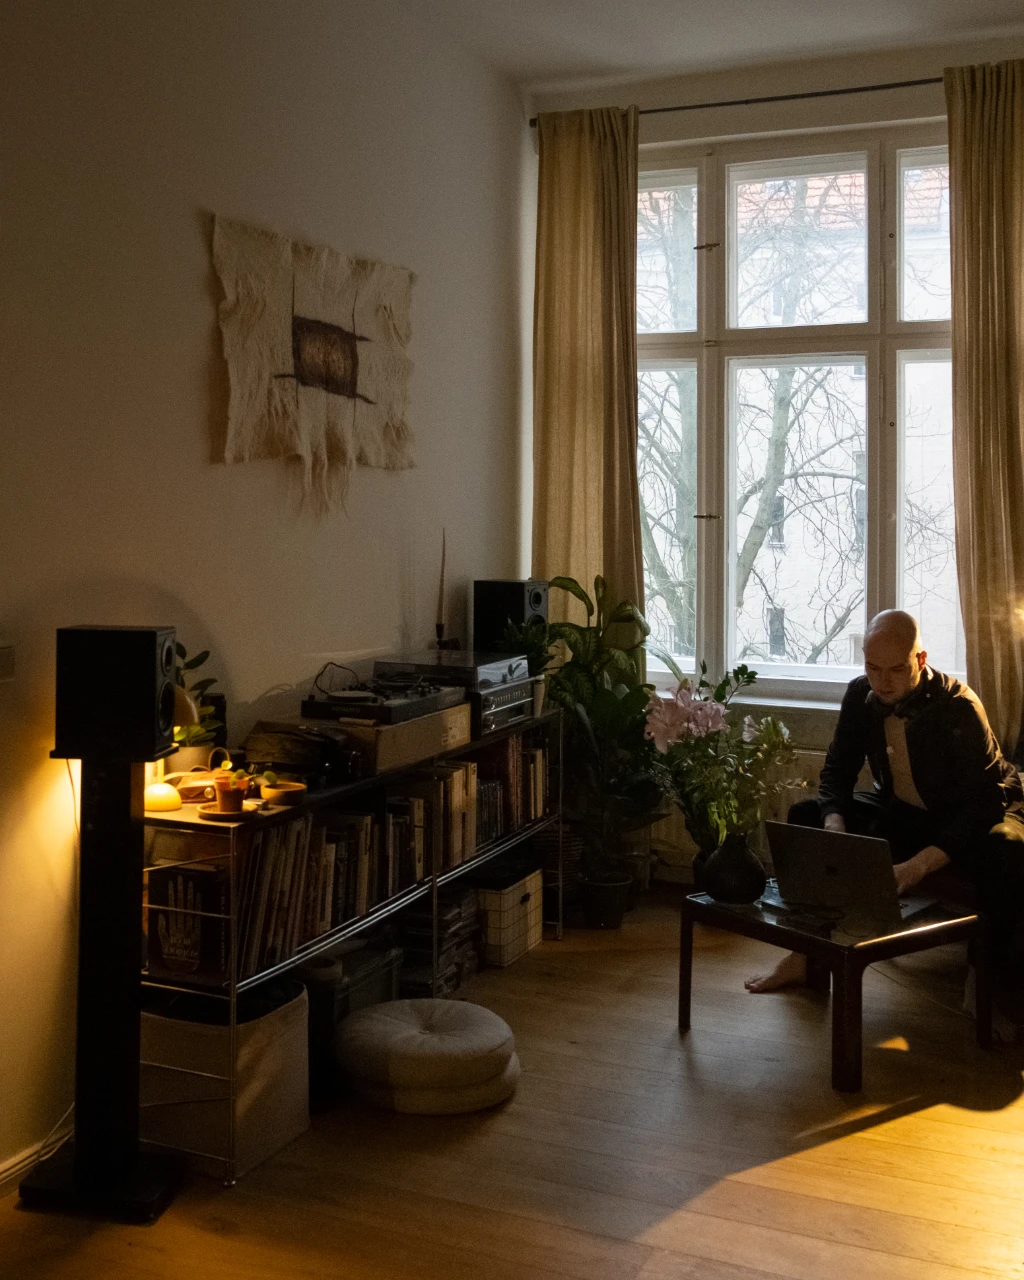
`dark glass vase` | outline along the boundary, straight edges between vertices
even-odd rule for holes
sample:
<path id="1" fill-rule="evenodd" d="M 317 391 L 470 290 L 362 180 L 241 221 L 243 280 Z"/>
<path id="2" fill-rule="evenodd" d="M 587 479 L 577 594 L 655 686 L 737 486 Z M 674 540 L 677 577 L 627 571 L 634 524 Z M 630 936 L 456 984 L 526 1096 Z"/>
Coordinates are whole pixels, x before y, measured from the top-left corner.
<path id="1" fill-rule="evenodd" d="M 751 849 L 747 834 L 728 835 L 718 848 L 708 854 L 701 853 L 694 862 L 695 886 L 717 901 L 736 904 L 752 903 L 760 898 L 767 884 L 767 878 L 763 865 Z"/>

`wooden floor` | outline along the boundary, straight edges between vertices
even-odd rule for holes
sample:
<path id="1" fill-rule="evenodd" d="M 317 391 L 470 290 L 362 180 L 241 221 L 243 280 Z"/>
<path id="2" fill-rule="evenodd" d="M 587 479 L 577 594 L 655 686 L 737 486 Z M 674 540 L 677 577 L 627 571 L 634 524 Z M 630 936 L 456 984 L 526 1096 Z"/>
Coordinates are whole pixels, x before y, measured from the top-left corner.
<path id="1" fill-rule="evenodd" d="M 969 1277 L 1024 1277 L 1024 1051 L 977 1051 L 969 1022 L 942 1006 L 958 1004 L 962 957 L 954 949 L 884 964 L 865 977 L 865 1090 L 846 1098 L 830 1090 L 828 997 L 806 993 L 753 997 L 742 991 L 742 978 L 777 955 L 768 946 L 699 931 L 695 957 L 693 1031 L 681 1040 L 675 1026 L 676 911 L 667 899 L 642 905 L 617 935 L 576 932 L 540 948 L 508 970 L 484 972 L 464 993 L 506 1017 L 516 1033 L 525 1074 L 514 1102 L 497 1111 L 451 1119 L 401 1117 L 348 1105 L 316 1120 L 308 1133 L 233 1189 L 197 1179 L 152 1228 L 131 1228 L 32 1214 L 0 1202 L 0 1275 L 14 1279 L 281 1277 L 501 1280 L 571 1276 L 586 1280 L 766 1280 L 965 1280 Z"/>

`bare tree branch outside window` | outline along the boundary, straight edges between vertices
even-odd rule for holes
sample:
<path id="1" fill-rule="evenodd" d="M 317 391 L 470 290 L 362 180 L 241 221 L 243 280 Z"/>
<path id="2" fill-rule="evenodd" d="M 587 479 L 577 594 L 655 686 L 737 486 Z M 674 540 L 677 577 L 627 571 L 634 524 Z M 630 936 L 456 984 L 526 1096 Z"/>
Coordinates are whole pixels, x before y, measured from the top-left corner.
<path id="1" fill-rule="evenodd" d="M 731 515 L 733 660 L 810 668 L 859 666 L 869 551 L 866 356 L 854 352 L 728 360 L 728 426 L 732 443 Z M 729 169 L 729 313 L 738 328 L 775 328 L 862 322 L 868 319 L 866 160 L 848 156 L 807 163 L 744 165 Z M 698 431 L 696 359 L 642 369 L 639 379 L 639 474 L 647 607 L 655 638 L 681 658 L 694 658 L 698 615 L 696 522 Z M 949 669 L 957 669 L 957 612 L 947 391 L 940 375 L 931 402 L 923 403 L 920 379 L 906 382 L 901 430 L 907 474 L 902 506 L 902 589 L 905 605 L 927 611 L 935 640 Z M 696 331 L 696 181 L 641 190 L 638 205 L 638 328 L 643 334 Z M 930 162 L 932 152 L 906 153 L 900 167 L 902 303 L 928 319 L 948 313 L 948 167 Z"/>

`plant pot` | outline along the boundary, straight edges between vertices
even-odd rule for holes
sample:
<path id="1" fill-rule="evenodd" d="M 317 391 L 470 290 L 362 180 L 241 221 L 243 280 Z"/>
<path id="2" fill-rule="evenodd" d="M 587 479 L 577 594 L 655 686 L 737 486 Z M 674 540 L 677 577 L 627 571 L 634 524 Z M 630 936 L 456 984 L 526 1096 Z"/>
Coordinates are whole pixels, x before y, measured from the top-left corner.
<path id="1" fill-rule="evenodd" d="M 307 791 L 307 785 L 303 783 L 287 781 L 280 781 L 272 785 L 264 784 L 259 788 L 262 799 L 273 805 L 285 805 L 296 804 L 304 798 Z"/>
<path id="2" fill-rule="evenodd" d="M 232 778 L 216 778 L 214 782 L 216 794 L 216 803 L 218 811 L 222 812 L 241 813 L 248 789 L 247 785 L 235 786 Z"/>
<path id="3" fill-rule="evenodd" d="M 579 884 L 581 905 L 585 927 L 600 929 L 617 929 L 621 927 L 631 887 L 633 883 L 632 877 L 623 876 L 614 880 L 604 881 L 581 879 Z"/>
<path id="4" fill-rule="evenodd" d="M 699 855 L 694 864 L 695 882 L 701 891 L 706 893 L 716 901 L 735 904 L 746 904 L 759 900 L 767 884 L 767 877 L 763 866 L 750 847 L 746 834 L 735 834 L 726 837 L 725 841 L 709 855 Z"/>
<path id="5" fill-rule="evenodd" d="M 174 754 L 166 758 L 165 768 L 168 773 L 189 772 L 196 768 L 208 769 L 211 755 L 214 748 L 210 745 L 179 748 Z"/>

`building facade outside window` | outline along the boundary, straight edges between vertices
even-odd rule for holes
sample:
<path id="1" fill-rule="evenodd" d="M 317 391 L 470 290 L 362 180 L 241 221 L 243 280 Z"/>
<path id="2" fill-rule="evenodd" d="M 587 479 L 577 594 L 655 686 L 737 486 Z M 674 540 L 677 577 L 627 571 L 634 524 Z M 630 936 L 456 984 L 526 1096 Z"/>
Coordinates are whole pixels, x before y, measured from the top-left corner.
<path id="1" fill-rule="evenodd" d="M 963 672 L 964 652 L 956 579 L 952 492 L 948 163 L 942 129 L 919 126 L 746 142 L 700 149 L 664 148 L 642 152 L 638 215 L 639 470 L 647 611 L 654 635 L 686 670 L 705 660 L 714 673 L 741 661 L 758 669 L 765 693 L 834 698 L 861 665 L 860 645 L 868 617 L 883 607 L 906 607 L 919 615 L 933 662 L 946 671 Z"/>

